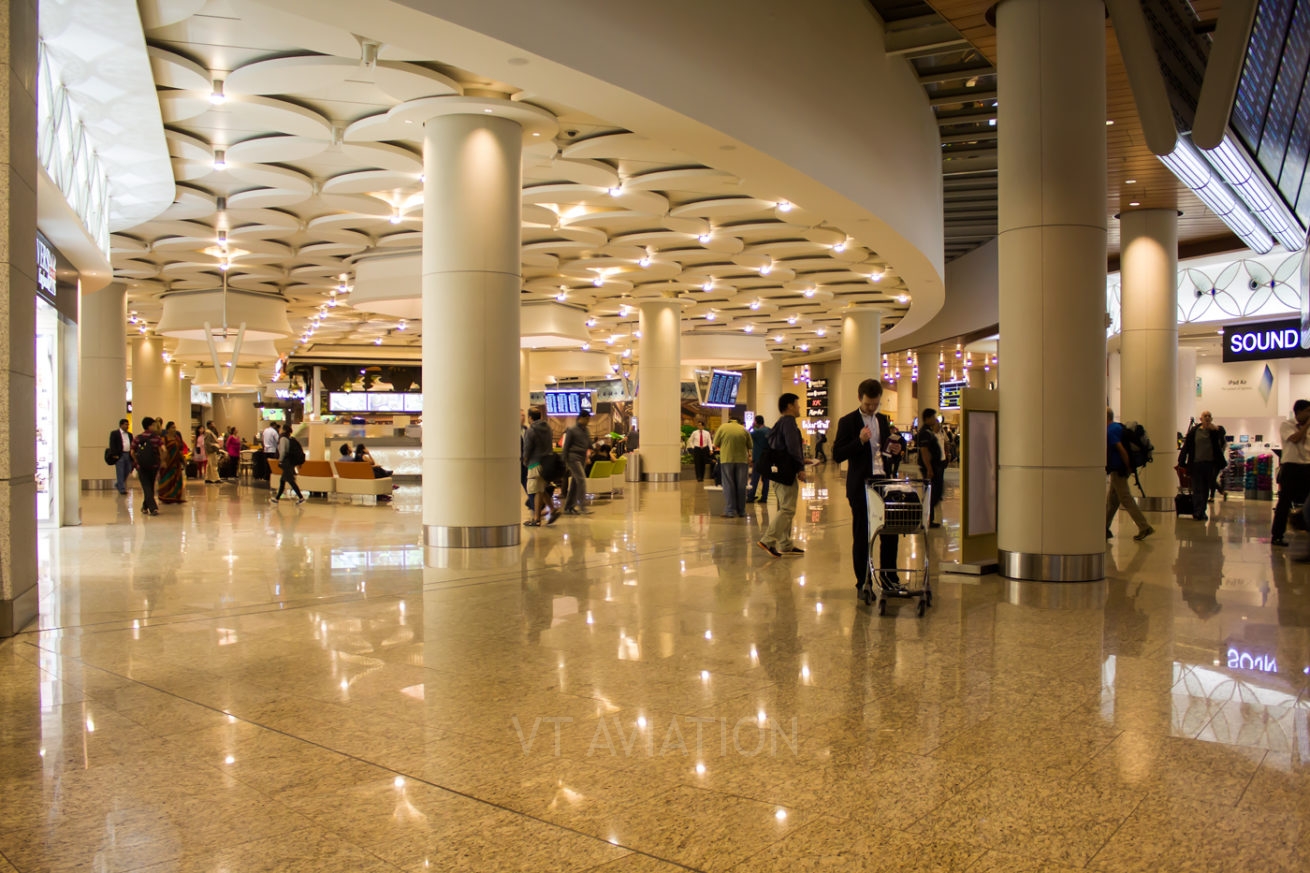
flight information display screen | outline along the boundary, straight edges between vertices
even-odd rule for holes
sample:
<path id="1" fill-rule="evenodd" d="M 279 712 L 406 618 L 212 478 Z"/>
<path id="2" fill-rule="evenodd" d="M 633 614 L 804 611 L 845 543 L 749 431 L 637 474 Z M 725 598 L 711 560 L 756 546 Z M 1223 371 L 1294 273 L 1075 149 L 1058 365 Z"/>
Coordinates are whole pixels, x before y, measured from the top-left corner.
<path id="1" fill-rule="evenodd" d="M 736 405 L 739 390 L 742 376 L 741 372 L 715 370 L 712 374 L 706 400 L 702 405 L 707 407 L 730 408 Z"/>
<path id="2" fill-rule="evenodd" d="M 968 387 L 968 380 L 945 381 L 939 384 L 939 408 L 943 410 L 955 410 L 961 408 L 962 391 Z"/>
<path id="3" fill-rule="evenodd" d="M 1307 181 L 1307 163 L 1310 156 L 1310 0 L 1259 0 L 1255 20 L 1239 80 L 1230 123 L 1238 138 L 1274 185 L 1303 226 L 1310 226 L 1310 185 Z"/>
<path id="4" fill-rule="evenodd" d="M 577 416 L 583 411 L 589 413 L 593 412 L 592 393 L 591 389 L 547 389 L 545 393 L 546 412 L 547 416 Z"/>

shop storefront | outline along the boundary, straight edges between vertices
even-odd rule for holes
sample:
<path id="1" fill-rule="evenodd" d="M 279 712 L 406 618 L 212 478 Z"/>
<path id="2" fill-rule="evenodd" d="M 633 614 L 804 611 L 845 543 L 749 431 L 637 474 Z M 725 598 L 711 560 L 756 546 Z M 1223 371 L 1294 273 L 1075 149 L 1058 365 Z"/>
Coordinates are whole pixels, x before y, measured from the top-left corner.
<path id="1" fill-rule="evenodd" d="M 36 290 L 36 350 L 35 373 L 36 432 L 35 436 L 37 515 L 39 524 L 53 526 L 78 523 L 78 489 L 77 441 L 70 436 L 75 429 L 78 379 L 78 274 L 70 262 L 39 232 L 37 238 L 38 284 Z"/>

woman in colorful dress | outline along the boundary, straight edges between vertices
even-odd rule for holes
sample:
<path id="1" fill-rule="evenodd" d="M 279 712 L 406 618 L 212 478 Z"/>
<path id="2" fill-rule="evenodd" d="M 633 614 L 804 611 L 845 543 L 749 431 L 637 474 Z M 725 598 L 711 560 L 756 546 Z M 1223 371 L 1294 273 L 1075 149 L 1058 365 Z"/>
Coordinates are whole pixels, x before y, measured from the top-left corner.
<path id="1" fill-rule="evenodd" d="M 158 483 L 158 501 L 165 503 L 180 503 L 185 502 L 184 490 L 186 454 L 186 441 L 173 422 L 168 422 L 163 437 L 163 451 Z"/>

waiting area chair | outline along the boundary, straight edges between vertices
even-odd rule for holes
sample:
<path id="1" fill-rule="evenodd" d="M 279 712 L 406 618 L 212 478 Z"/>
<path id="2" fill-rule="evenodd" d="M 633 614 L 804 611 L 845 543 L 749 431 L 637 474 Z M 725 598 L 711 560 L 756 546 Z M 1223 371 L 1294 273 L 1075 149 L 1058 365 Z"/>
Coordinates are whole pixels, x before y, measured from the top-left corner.
<path id="1" fill-rule="evenodd" d="M 587 476 L 585 495 L 589 498 L 595 498 L 602 495 L 613 497 L 612 477 L 614 462 L 608 461 L 595 461 Z"/>
<path id="2" fill-rule="evenodd" d="M 393 477 L 375 478 L 372 465 L 365 463 L 347 461 L 337 462 L 329 462 L 336 476 L 336 493 L 356 503 L 376 504 L 379 496 L 392 494 L 393 489 Z"/>
<path id="3" fill-rule="evenodd" d="M 611 483 L 612 496 L 618 496 L 623 493 L 627 462 L 626 457 L 621 457 L 616 461 L 612 462 Z"/>

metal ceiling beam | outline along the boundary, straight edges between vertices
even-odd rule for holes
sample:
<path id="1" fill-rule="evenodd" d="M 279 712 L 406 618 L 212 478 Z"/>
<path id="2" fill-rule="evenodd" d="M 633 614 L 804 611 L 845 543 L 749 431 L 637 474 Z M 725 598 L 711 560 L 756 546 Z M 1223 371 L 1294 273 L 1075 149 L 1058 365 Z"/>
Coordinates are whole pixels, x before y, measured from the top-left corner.
<path id="1" fill-rule="evenodd" d="M 956 29 L 937 16 L 933 15 L 896 22 L 888 26 L 885 36 L 885 50 L 888 55 L 910 57 L 924 57 L 952 51 L 961 51 L 970 48 L 969 44 Z"/>
<path id="2" fill-rule="evenodd" d="M 943 134 L 940 141 L 944 144 L 956 144 L 993 141 L 998 140 L 998 132 L 993 128 L 986 128 L 970 132 L 954 134 Z"/>
<path id="3" fill-rule="evenodd" d="M 951 89 L 942 89 L 928 94 L 930 106 L 954 105 L 982 101 L 995 101 L 997 97 L 997 91 L 995 87 L 979 88 Z"/>
<path id="4" fill-rule="evenodd" d="M 918 76 L 920 83 L 924 85 L 945 82 L 966 80 L 974 78 L 995 77 L 995 69 L 988 63 L 971 62 L 969 63 L 945 65 L 933 69 L 920 72 Z"/>
<path id="5" fill-rule="evenodd" d="M 939 126 L 946 126 L 955 124 L 984 123 L 997 118 L 997 112 L 995 106 L 979 109 L 969 109 L 936 113 L 936 118 Z"/>

